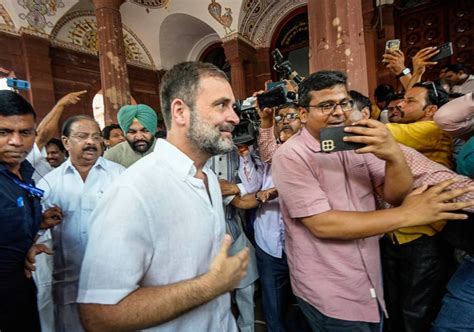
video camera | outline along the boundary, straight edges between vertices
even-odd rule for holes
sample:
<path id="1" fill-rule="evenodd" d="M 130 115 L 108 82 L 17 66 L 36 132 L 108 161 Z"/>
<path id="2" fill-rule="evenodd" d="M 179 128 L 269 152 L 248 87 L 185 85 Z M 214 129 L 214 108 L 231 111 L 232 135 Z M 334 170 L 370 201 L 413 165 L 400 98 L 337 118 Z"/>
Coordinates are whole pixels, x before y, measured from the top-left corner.
<path id="1" fill-rule="evenodd" d="M 291 102 L 297 103 L 297 96 L 295 92 L 289 91 L 284 81 L 274 82 L 272 88 L 265 92 L 255 97 L 250 97 L 243 100 L 238 100 L 235 105 L 235 110 L 240 119 L 240 123 L 235 128 L 233 132 L 233 140 L 235 144 L 243 144 L 250 145 L 254 142 L 258 135 L 260 121 L 256 107 L 258 105 L 260 109 L 277 107 L 286 103 Z M 297 72 L 293 70 L 290 62 L 284 59 L 280 51 L 276 48 L 272 53 L 275 63 L 274 70 L 280 73 L 298 85 L 303 79 Z"/>

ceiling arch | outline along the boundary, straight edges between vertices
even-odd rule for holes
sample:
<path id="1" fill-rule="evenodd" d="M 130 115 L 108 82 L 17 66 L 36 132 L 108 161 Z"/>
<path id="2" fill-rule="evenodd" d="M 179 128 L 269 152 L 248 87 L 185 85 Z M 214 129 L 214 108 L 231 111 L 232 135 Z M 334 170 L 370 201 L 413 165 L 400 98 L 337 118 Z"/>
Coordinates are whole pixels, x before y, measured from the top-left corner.
<path id="1" fill-rule="evenodd" d="M 198 54 L 200 50 L 195 49 L 196 45 L 201 44 L 204 49 L 208 44 L 208 36 L 215 40 L 219 39 L 216 31 L 208 24 L 194 17 L 187 14 L 178 13 L 167 16 L 161 24 L 159 32 L 161 63 L 163 69 L 168 69 L 177 63 L 189 60 L 189 53 Z"/>

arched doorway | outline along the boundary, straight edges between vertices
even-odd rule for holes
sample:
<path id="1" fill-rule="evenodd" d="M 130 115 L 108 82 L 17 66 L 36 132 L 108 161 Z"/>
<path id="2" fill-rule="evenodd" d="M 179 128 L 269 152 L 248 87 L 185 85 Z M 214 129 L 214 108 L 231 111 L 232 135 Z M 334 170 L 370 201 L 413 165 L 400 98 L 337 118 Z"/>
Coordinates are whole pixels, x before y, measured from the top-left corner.
<path id="1" fill-rule="evenodd" d="M 292 64 L 294 69 L 303 77 L 308 76 L 309 72 L 309 61 L 308 57 L 309 51 L 309 32 L 307 8 L 306 6 L 296 9 L 284 18 L 276 28 L 272 38 L 271 46 L 271 50 L 278 48 L 286 60 L 287 58 Z M 278 74 L 273 71 L 271 76 L 275 80 L 279 80 Z M 270 60 L 273 66 L 273 59 Z"/>
<path id="2" fill-rule="evenodd" d="M 199 61 L 210 63 L 214 64 L 216 66 L 220 69 L 225 72 L 230 81 L 231 78 L 231 69 L 229 64 L 225 55 L 224 48 L 222 47 L 222 43 L 218 42 L 220 43 L 215 43 L 209 46 L 204 50 L 199 58 Z"/>

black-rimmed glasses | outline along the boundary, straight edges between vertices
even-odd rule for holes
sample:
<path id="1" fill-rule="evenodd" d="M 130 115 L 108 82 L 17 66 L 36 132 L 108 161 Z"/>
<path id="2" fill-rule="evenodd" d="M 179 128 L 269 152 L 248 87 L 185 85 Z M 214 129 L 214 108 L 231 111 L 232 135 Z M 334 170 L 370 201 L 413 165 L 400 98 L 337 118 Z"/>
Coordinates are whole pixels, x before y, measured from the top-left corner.
<path id="1" fill-rule="evenodd" d="M 343 112 L 351 111 L 353 109 L 354 105 L 354 101 L 352 100 L 344 100 L 338 103 L 334 102 L 324 102 L 320 104 L 316 105 L 307 105 L 306 108 L 312 107 L 317 108 L 321 110 L 323 114 L 327 115 L 331 114 L 335 112 L 337 106 L 341 106 L 340 107 Z"/>

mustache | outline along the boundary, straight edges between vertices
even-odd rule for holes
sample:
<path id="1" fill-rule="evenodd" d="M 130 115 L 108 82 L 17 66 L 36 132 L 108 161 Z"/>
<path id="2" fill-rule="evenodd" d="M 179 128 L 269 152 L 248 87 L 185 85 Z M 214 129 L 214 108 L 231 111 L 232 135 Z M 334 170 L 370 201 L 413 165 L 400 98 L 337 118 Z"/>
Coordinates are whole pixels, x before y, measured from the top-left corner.
<path id="1" fill-rule="evenodd" d="M 281 132 L 285 130 L 289 130 L 293 131 L 293 128 L 289 125 L 285 125 L 281 128 L 280 132 Z"/>
<path id="2" fill-rule="evenodd" d="M 224 124 L 226 125 L 219 126 L 219 130 L 221 131 L 225 131 L 232 132 L 234 130 L 235 126 L 231 124 Z"/>
<path id="3" fill-rule="evenodd" d="M 97 147 L 93 146 L 90 146 L 83 148 L 82 151 L 98 151 Z"/>
<path id="4" fill-rule="evenodd" d="M 149 144 L 149 142 L 145 140 L 138 140 L 132 143 L 135 145 L 142 143 Z"/>

